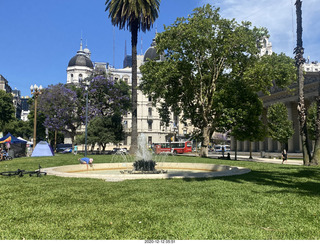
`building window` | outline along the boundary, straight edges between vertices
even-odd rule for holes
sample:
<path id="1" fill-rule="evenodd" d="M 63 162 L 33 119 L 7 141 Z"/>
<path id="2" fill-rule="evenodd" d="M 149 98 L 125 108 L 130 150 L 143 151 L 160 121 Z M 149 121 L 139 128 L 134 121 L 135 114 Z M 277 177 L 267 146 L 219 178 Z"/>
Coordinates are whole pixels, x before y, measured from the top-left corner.
<path id="1" fill-rule="evenodd" d="M 152 108 L 149 107 L 148 110 L 148 116 L 152 116 Z"/>
<path id="2" fill-rule="evenodd" d="M 148 130 L 151 131 L 152 131 L 152 122 L 148 122 Z"/>
<path id="3" fill-rule="evenodd" d="M 148 139 L 148 144 L 151 145 L 152 143 L 152 136 L 149 136 Z"/>

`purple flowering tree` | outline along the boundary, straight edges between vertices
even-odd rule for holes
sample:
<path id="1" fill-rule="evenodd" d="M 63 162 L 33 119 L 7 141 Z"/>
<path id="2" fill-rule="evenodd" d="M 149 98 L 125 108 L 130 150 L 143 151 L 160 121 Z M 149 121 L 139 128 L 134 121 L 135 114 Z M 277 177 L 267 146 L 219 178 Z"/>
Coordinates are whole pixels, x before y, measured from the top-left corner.
<path id="1" fill-rule="evenodd" d="M 44 126 L 52 130 L 56 130 L 61 131 L 70 136 L 70 137 L 74 146 L 75 137 L 81 126 L 85 125 L 86 95 L 88 91 L 88 122 L 95 117 L 107 117 L 112 116 L 115 114 L 122 116 L 127 112 L 131 105 L 129 89 L 128 85 L 122 81 L 114 82 L 101 74 L 79 84 L 63 84 L 51 85 L 43 91 L 42 95 L 39 98 L 39 110 L 46 116 Z M 88 86 L 86 89 L 86 82 Z"/>
<path id="2" fill-rule="evenodd" d="M 69 135 L 72 141 L 72 144 L 74 144 L 74 139 L 79 128 L 84 123 L 85 119 L 85 110 L 83 107 L 84 102 L 78 97 L 81 91 L 77 91 L 75 87 L 68 87 L 62 83 L 55 85 L 51 85 L 43 91 L 42 95 L 39 98 L 39 109 L 45 116 L 44 126 L 49 129 L 61 131 Z"/>
<path id="3" fill-rule="evenodd" d="M 88 88 L 89 96 L 89 112 L 92 117 L 99 116 L 103 116 L 103 117 L 112 115 L 116 113 L 122 115 L 124 115 L 129 109 L 131 105 L 130 95 L 129 90 L 129 86 L 124 82 L 122 80 L 118 81 L 114 81 L 102 75 L 98 75 L 91 80 Z"/>

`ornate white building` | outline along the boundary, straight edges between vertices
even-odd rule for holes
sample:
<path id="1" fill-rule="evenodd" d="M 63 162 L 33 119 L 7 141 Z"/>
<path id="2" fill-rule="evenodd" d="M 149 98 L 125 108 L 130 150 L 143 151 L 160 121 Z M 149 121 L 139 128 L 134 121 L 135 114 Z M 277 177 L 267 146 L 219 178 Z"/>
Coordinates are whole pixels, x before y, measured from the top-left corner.
<path id="1" fill-rule="evenodd" d="M 90 50 L 86 47 L 84 50 L 82 46 L 82 41 L 81 39 L 80 49 L 75 56 L 71 58 L 68 64 L 67 71 L 67 83 L 77 83 L 82 80 L 88 77 L 93 73 L 94 67 L 94 66 L 90 58 L 91 54 Z"/>
<path id="2" fill-rule="evenodd" d="M 150 145 L 155 142 L 165 142 L 170 140 L 174 137 L 175 139 L 182 138 L 188 133 L 190 133 L 190 129 L 185 126 L 180 124 L 178 118 L 172 114 L 170 124 L 168 127 L 162 125 L 161 120 L 156 107 L 153 106 L 151 99 L 143 94 L 142 91 L 138 90 L 138 115 L 138 134 L 144 133 Z M 115 81 L 121 79 L 130 86 L 132 85 L 132 70 L 130 62 L 123 62 L 128 66 L 121 69 L 114 68 L 103 62 L 92 62 L 90 58 L 90 52 L 88 48 L 82 49 L 82 42 L 81 40 L 80 49 L 77 53 L 69 62 L 67 70 L 67 83 L 76 83 L 90 76 L 94 70 L 102 70 L 109 74 Z M 150 48 L 148 48 L 144 55 L 137 55 L 138 77 L 138 85 L 140 84 L 142 77 L 139 67 L 149 59 L 162 61 L 163 57 L 156 54 L 155 43 L 154 39 Z M 123 125 L 126 136 L 122 144 L 130 146 L 131 142 L 131 130 L 132 124 L 131 113 L 129 112 L 123 117 Z M 124 60 L 131 60 L 130 56 L 126 56 Z"/>

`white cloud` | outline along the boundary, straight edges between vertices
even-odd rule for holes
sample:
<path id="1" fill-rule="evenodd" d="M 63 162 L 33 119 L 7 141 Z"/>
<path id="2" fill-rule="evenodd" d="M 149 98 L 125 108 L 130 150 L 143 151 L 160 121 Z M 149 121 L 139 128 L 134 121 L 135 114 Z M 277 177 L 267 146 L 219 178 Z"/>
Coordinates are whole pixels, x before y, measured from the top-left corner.
<path id="1" fill-rule="evenodd" d="M 269 30 L 270 40 L 273 46 L 273 50 L 278 53 L 283 52 L 289 56 L 293 57 L 293 50 L 296 45 L 296 13 L 295 0 L 241 0 L 202 0 L 200 4 L 201 6 L 208 3 L 216 7 L 220 7 L 222 16 L 229 19 L 234 18 L 239 22 L 244 20 L 252 22 L 252 26 L 265 27 Z M 302 4 L 303 32 L 303 41 L 306 55 L 310 56 L 311 60 L 320 60 L 320 48 L 318 47 L 320 38 L 320 29 L 317 28 L 318 22 L 318 14 L 320 10 L 319 0 L 305 0 Z"/>

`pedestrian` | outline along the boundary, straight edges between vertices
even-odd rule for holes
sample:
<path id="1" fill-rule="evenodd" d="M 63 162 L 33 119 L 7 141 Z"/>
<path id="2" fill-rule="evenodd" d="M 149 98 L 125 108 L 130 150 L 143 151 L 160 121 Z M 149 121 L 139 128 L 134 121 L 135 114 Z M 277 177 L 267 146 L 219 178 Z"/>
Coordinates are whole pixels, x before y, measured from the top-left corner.
<path id="1" fill-rule="evenodd" d="M 286 149 L 283 149 L 282 154 L 282 164 L 286 162 L 287 162 L 287 154 Z"/>
<path id="2" fill-rule="evenodd" d="M 74 149 L 74 155 L 77 155 L 78 148 L 77 144 L 75 144 Z"/>
<path id="3" fill-rule="evenodd" d="M 80 164 L 86 164 L 87 165 L 87 169 L 88 171 L 88 167 L 89 163 L 91 168 L 92 167 L 93 159 L 91 158 L 83 157 L 85 158 L 81 158 L 77 159 L 80 161 Z"/>

